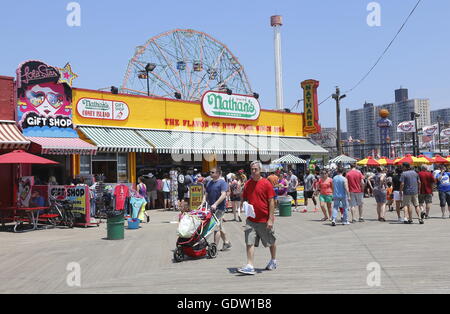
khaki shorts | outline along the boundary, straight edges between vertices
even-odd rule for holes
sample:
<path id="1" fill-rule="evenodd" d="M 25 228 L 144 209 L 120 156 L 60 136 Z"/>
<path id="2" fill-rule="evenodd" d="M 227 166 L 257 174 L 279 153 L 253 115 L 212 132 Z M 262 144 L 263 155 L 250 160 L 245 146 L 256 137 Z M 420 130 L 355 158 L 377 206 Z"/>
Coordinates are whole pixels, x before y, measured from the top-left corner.
<path id="1" fill-rule="evenodd" d="M 432 202 L 432 194 L 419 194 L 419 204 L 431 204 Z"/>
<path id="2" fill-rule="evenodd" d="M 350 192 L 351 202 L 350 200 L 350 205 L 351 207 L 362 206 L 363 204 L 363 193 L 356 193 Z"/>
<path id="3" fill-rule="evenodd" d="M 415 207 L 419 206 L 418 195 L 416 194 L 414 195 L 403 195 L 403 204 L 404 206 L 408 206 L 412 203 Z"/>
<path id="4" fill-rule="evenodd" d="M 245 241 L 247 245 L 258 247 L 260 239 L 265 247 L 271 246 L 275 244 L 276 239 L 273 227 L 271 230 L 267 229 L 267 223 L 256 223 L 251 221 L 247 219 L 245 229 Z"/>

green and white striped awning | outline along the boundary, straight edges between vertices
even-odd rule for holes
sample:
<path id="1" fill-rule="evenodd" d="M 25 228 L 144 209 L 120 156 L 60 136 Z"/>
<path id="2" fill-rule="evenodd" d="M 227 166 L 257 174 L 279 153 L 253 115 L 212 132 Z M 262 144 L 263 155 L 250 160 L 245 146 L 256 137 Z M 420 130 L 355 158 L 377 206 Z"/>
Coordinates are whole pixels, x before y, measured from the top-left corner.
<path id="1" fill-rule="evenodd" d="M 330 160 L 329 163 L 342 163 L 346 164 L 356 163 L 357 161 L 357 160 L 348 156 L 344 155 L 342 155 L 335 157 L 336 158 Z"/>
<path id="2" fill-rule="evenodd" d="M 313 142 L 308 138 L 294 137 L 274 136 L 250 135 L 245 137 L 246 141 L 248 141 L 252 147 L 258 150 L 259 154 L 265 154 L 269 155 L 278 154 L 295 154 L 299 155 L 322 154 L 328 154 L 328 151 Z"/>
<path id="3" fill-rule="evenodd" d="M 298 157 L 289 154 L 282 157 L 271 162 L 273 164 L 305 164 L 308 163 L 304 160 Z"/>
<path id="4" fill-rule="evenodd" d="M 236 134 L 218 133 L 194 132 L 163 130 L 151 130 L 137 130 L 136 132 L 155 147 L 157 153 L 183 153 L 206 154 L 247 154 L 250 150 L 256 153 L 256 149 L 251 147 L 241 136 Z"/>
<path id="5" fill-rule="evenodd" d="M 188 154 L 192 153 L 197 154 L 243 154 L 256 155 L 257 153 L 273 156 L 283 154 L 294 154 L 298 155 L 315 154 L 328 154 L 327 151 L 307 138 L 293 137 L 286 137 L 259 135 L 247 135 L 224 133 L 215 133 L 180 131 L 168 130 L 136 129 L 96 126 L 78 126 L 78 129 L 97 145 L 99 152 L 144 152 Z"/>
<path id="6" fill-rule="evenodd" d="M 153 147 L 132 129 L 104 127 L 79 126 L 78 129 L 94 142 L 100 152 L 152 152 Z"/>

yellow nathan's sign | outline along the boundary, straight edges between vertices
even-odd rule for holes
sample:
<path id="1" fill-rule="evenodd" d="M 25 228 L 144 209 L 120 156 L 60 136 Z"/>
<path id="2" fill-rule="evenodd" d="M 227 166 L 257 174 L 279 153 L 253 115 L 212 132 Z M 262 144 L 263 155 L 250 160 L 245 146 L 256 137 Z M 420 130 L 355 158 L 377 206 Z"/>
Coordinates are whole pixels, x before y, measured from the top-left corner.
<path id="1" fill-rule="evenodd" d="M 301 83 L 301 87 L 303 88 L 304 92 L 304 132 L 309 134 L 318 133 L 320 132 L 320 126 L 318 122 L 319 116 L 318 112 L 318 108 L 317 89 L 319 85 L 319 81 L 313 80 L 306 80 Z"/>
<path id="2" fill-rule="evenodd" d="M 253 134 L 291 136 L 304 136 L 303 127 L 303 114 L 257 109 L 254 102 L 254 112 L 251 106 L 243 104 L 242 110 L 249 109 L 248 115 L 258 111 L 257 120 L 247 120 L 229 116 L 210 116 L 203 110 L 201 102 L 193 102 L 124 94 L 113 94 L 105 92 L 73 88 L 73 104 L 77 104 L 77 110 L 74 110 L 73 121 L 74 125 L 86 125 L 146 129 L 176 130 L 244 134 Z M 231 108 L 228 100 L 228 108 L 241 109 L 241 105 L 233 106 L 233 99 L 231 99 Z M 122 104 L 119 112 L 117 104 Z M 237 97 L 234 101 L 238 104 Z M 226 104 L 222 103 L 224 109 Z M 120 113 L 120 116 L 115 115 Z"/>

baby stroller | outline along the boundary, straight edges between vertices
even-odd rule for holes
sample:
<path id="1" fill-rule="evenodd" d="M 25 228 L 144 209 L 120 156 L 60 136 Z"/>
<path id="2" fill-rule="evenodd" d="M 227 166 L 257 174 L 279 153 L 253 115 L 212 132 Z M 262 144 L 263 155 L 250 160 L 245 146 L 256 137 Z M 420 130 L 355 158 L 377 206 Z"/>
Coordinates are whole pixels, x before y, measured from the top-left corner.
<path id="1" fill-rule="evenodd" d="M 174 254 L 174 259 L 177 263 L 183 261 L 186 255 L 193 258 L 198 258 L 206 256 L 211 259 L 217 257 L 217 245 L 213 242 L 211 243 L 207 240 L 219 224 L 219 221 L 216 216 L 212 211 L 207 210 L 203 211 L 198 211 L 193 213 L 196 214 L 200 217 L 201 223 L 193 235 L 189 238 L 184 238 L 178 237 Z"/>

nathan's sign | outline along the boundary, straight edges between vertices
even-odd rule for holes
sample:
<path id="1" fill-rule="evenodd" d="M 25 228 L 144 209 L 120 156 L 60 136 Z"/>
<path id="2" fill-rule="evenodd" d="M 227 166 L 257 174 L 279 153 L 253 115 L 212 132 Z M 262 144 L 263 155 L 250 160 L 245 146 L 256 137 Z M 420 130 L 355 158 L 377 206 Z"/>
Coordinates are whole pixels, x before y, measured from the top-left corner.
<path id="1" fill-rule="evenodd" d="M 415 126 L 414 120 L 410 121 L 401 122 L 397 127 L 397 132 L 404 133 L 411 133 L 416 131 Z"/>
<path id="2" fill-rule="evenodd" d="M 210 92 L 212 91 L 204 93 L 202 100 L 202 107 L 205 113 L 210 117 L 225 118 L 248 120 L 258 120 L 260 113 L 260 106 L 258 100 L 254 97 L 242 95 L 228 95 L 227 93 L 217 92 Z"/>
<path id="3" fill-rule="evenodd" d="M 127 119 L 129 115 L 129 108 L 127 104 L 123 102 L 114 101 L 110 100 L 94 99 L 90 98 L 81 98 L 77 103 L 77 111 L 80 116 L 85 118 L 100 119 L 113 120 L 117 120 L 121 121 Z"/>
<path id="4" fill-rule="evenodd" d="M 321 130 L 320 126 L 318 122 L 319 119 L 318 108 L 317 89 L 319 85 L 319 81 L 313 80 L 306 80 L 301 83 L 301 87 L 303 88 L 304 92 L 304 132 L 311 134 L 315 133 L 319 133 Z"/>

